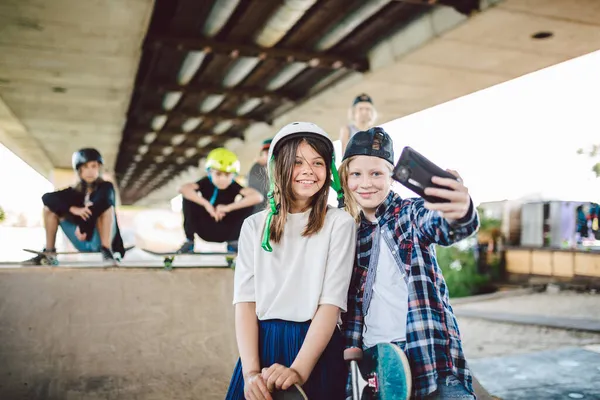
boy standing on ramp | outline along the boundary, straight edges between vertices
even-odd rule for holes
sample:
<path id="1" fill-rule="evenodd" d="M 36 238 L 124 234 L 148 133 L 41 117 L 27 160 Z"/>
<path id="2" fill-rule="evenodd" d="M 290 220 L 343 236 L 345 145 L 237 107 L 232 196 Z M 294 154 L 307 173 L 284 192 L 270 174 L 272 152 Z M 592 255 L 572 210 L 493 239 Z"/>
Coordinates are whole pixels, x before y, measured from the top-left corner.
<path id="1" fill-rule="evenodd" d="M 349 121 L 350 123 L 341 127 L 340 134 L 340 138 L 342 147 L 341 151 L 343 155 L 349 141 L 358 131 L 365 131 L 373 126 L 377 118 L 377 113 L 372 100 L 370 96 L 364 93 L 357 96 L 354 100 L 348 113 Z"/>
<path id="2" fill-rule="evenodd" d="M 183 206 L 184 228 L 186 240 L 177 252 L 181 254 L 194 253 L 194 238 L 196 233 L 201 239 L 210 242 L 228 242 L 228 251 L 236 251 L 235 243 L 238 239 L 242 224 L 245 218 L 252 214 L 253 206 L 263 201 L 263 196 L 253 188 L 244 188 L 234 180 L 240 169 L 240 163 L 236 155 L 228 149 L 222 148 L 213 149 L 208 155 L 206 162 L 207 176 L 195 182 L 185 184 L 180 189 L 183 199 Z M 242 198 L 237 200 L 238 196 Z"/>

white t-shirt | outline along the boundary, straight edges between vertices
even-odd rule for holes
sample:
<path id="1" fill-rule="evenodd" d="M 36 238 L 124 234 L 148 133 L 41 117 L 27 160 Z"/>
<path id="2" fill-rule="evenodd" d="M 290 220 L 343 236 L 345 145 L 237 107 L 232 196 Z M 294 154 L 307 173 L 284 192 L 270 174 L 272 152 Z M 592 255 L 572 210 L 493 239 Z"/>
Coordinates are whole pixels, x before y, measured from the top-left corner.
<path id="1" fill-rule="evenodd" d="M 370 303 L 363 330 L 363 343 L 365 347 L 371 347 L 379 343 L 387 343 L 405 340 L 408 309 L 408 288 L 402 273 L 399 269 L 388 246 L 382 237 L 380 243 L 379 255 L 372 297 Z"/>
<path id="2" fill-rule="evenodd" d="M 234 295 L 233 304 L 244 302 L 255 302 L 257 316 L 259 320 L 276 319 L 299 322 L 312 320 L 319 305 L 324 304 L 334 305 L 346 312 L 347 297 L 355 256 L 356 224 L 349 214 L 340 209 L 329 207 L 326 216 L 324 225 L 320 232 L 308 237 L 302 237 L 311 210 L 296 214 L 288 214 L 283 237 L 279 244 L 271 243 L 273 251 L 267 252 L 261 248 L 263 230 L 267 211 L 260 212 L 249 217 L 244 222 L 239 239 L 234 282 Z"/>

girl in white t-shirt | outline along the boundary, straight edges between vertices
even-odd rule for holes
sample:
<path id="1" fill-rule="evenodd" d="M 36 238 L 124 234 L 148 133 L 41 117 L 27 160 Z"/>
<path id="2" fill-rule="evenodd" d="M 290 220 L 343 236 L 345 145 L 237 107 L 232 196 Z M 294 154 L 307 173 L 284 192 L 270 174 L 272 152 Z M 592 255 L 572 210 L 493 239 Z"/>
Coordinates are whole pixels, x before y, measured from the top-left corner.
<path id="1" fill-rule="evenodd" d="M 327 206 L 329 185 L 341 193 L 334 161 L 333 143 L 322 129 L 312 123 L 296 122 L 283 127 L 273 139 L 269 152 L 269 173 L 271 189 L 269 193 L 269 210 L 255 214 L 246 219 L 241 230 L 235 276 L 234 296 L 236 333 L 240 358 L 235 368 L 226 399 L 270 400 L 272 390 L 285 390 L 295 384 L 301 385 L 310 399 L 343 399 L 347 370 L 343 358 L 344 345 L 342 335 L 337 325 L 341 313 L 346 311 L 347 294 L 354 261 L 356 226 L 352 217 L 344 211 Z"/>

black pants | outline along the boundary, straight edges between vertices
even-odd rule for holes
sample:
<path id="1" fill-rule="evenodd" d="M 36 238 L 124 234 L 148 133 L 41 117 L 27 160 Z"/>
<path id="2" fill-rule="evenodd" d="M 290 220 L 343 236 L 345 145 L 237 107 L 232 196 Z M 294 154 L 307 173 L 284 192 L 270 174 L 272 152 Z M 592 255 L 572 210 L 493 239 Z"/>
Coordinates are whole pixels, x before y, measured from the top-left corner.
<path id="1" fill-rule="evenodd" d="M 183 205 L 182 209 L 184 218 L 184 227 L 186 238 L 193 241 L 195 233 L 202 239 L 209 242 L 221 242 L 238 240 L 243 222 L 251 214 L 254 208 L 250 207 L 244 208 L 230 212 L 219 222 L 215 221 L 208 213 L 205 208 L 187 199 L 183 199 Z"/>

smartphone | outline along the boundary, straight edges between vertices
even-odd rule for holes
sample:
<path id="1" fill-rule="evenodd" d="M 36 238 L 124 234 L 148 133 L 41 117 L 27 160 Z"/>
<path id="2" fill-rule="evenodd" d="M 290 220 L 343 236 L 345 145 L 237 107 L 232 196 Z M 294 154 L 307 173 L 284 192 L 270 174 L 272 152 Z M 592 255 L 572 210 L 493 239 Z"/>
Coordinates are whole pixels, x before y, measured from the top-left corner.
<path id="1" fill-rule="evenodd" d="M 449 200 L 424 194 L 425 188 L 431 187 L 447 189 L 449 188 L 437 185 L 432 182 L 432 177 L 436 176 L 458 180 L 457 177 L 438 166 L 412 148 L 407 146 L 403 150 L 399 160 L 393 171 L 393 178 L 429 202 L 434 203 L 440 203 L 449 202 Z"/>

